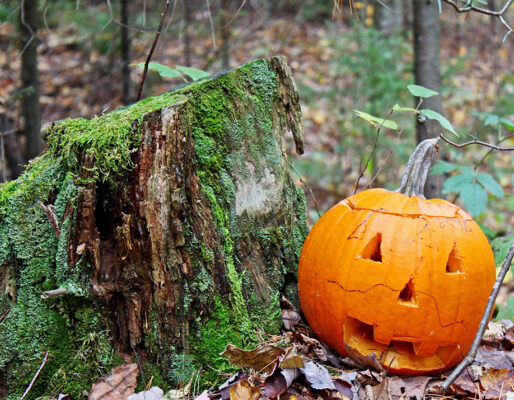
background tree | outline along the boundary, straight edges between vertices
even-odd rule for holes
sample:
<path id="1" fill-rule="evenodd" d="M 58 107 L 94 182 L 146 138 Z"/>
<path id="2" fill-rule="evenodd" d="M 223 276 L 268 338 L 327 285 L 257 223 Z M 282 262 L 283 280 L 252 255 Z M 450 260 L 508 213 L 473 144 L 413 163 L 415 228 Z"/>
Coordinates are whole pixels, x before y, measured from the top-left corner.
<path id="1" fill-rule="evenodd" d="M 25 159 L 29 160 L 38 155 L 43 150 L 44 146 L 40 133 L 41 119 L 39 97 L 40 90 L 38 69 L 37 52 L 39 41 L 37 34 L 39 23 L 38 0 L 22 0 L 19 9 L 19 24 L 18 22 L 21 50 L 21 64 L 22 114 L 24 118 L 25 150 Z"/>
<path id="2" fill-rule="evenodd" d="M 440 50 L 440 38 L 439 13 L 437 1 L 415 0 L 413 6 L 414 75 L 416 84 L 438 92 L 440 94 L 423 100 L 423 108 L 430 109 L 442 114 L 441 77 Z M 438 136 L 441 128 L 439 122 L 434 120 L 418 119 L 416 126 L 416 136 L 418 142 Z M 438 192 L 436 177 L 431 174 L 426 184 L 425 193 L 428 198 L 436 197 Z M 415 101 L 419 104 L 419 98 Z"/>

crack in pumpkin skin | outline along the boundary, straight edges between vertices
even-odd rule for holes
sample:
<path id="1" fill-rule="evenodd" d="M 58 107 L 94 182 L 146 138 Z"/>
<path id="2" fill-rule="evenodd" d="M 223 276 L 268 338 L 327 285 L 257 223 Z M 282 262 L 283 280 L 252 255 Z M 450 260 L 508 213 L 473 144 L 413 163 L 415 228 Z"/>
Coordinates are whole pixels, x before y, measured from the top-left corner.
<path id="1" fill-rule="evenodd" d="M 378 287 L 384 287 L 389 290 L 393 292 L 397 293 L 401 291 L 401 289 L 395 289 L 385 284 L 376 284 L 365 290 L 353 289 L 347 289 L 337 281 L 327 280 L 328 283 L 337 284 L 343 291 L 350 293 L 358 293 L 365 294 L 374 289 Z M 447 324 L 442 323 L 438 305 L 436 300 L 434 296 L 429 293 L 422 291 L 418 291 L 417 293 L 425 295 L 432 299 L 436 308 L 438 317 L 439 324 L 442 328 L 446 328 L 458 324 L 460 324 L 467 330 L 466 324 L 462 321 L 457 321 Z"/>

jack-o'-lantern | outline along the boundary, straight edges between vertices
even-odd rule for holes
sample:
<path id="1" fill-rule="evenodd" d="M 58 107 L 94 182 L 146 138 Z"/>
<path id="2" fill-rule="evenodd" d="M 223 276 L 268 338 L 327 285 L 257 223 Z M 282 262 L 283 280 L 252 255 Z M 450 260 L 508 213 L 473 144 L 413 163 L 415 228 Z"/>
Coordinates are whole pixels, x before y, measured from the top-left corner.
<path id="1" fill-rule="evenodd" d="M 304 315 L 317 336 L 328 345 L 342 355 L 359 353 L 366 356 L 375 353 L 378 360 L 389 372 L 404 375 L 434 374 L 449 369 L 463 358 L 471 346 L 495 279 L 494 257 L 486 237 L 472 217 L 455 205 L 441 199 L 425 199 L 423 189 L 428 171 L 436 152 L 437 139 L 430 139 L 421 143 L 411 157 L 399 188 L 395 193 L 382 189 L 369 189 L 343 200 L 322 216 L 309 233 L 301 252 L 298 276 L 300 301 Z"/>

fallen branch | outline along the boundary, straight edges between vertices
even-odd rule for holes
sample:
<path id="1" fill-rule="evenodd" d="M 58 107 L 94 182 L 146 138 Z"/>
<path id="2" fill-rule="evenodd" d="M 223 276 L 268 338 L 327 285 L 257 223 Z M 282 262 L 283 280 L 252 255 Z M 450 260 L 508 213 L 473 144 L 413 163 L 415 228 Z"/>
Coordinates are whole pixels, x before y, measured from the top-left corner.
<path id="1" fill-rule="evenodd" d="M 5 317 L 9 314 L 10 310 L 11 309 L 8 309 L 4 311 L 3 312 L 0 316 L 0 322 L 2 322 Z"/>
<path id="2" fill-rule="evenodd" d="M 20 400 L 24 400 L 24 399 L 27 395 L 31 389 L 42 369 L 46 363 L 48 358 L 49 351 L 46 351 L 45 355 L 42 362 L 40 366 L 29 385 L 20 399 Z"/>
<path id="3" fill-rule="evenodd" d="M 57 289 L 49 290 L 42 293 L 40 297 L 42 298 L 40 299 L 45 299 L 52 298 L 61 297 L 67 294 L 68 292 L 67 288 L 59 288 Z"/>
<path id="4" fill-rule="evenodd" d="M 467 355 L 444 382 L 442 385 L 442 390 L 446 391 L 468 366 L 472 364 L 475 360 L 482 337 L 486 329 L 497 296 L 502 283 L 506 275 L 510 268 L 511 263 L 514 256 L 514 242 L 510 248 L 506 258 L 502 266 L 497 279 L 494 285 L 486 307 L 481 320 L 478 331 L 473 342 L 470 350 Z"/>
<path id="5" fill-rule="evenodd" d="M 461 148 L 470 145 L 475 144 L 490 148 L 499 151 L 514 151 L 514 147 L 504 147 L 495 145 L 485 142 L 479 140 L 475 138 L 471 141 L 459 144 L 452 141 L 448 139 L 441 133 L 439 136 L 442 140 L 451 145 L 457 148 Z"/>
<path id="6" fill-rule="evenodd" d="M 139 86 L 137 98 L 136 102 L 141 99 L 142 91 L 144 83 L 148 69 L 149 64 L 155 48 L 161 32 L 165 17 L 170 1 L 166 0 L 164 8 L 161 14 L 161 18 L 160 23 L 158 28 L 153 42 L 145 63 L 141 80 Z"/>

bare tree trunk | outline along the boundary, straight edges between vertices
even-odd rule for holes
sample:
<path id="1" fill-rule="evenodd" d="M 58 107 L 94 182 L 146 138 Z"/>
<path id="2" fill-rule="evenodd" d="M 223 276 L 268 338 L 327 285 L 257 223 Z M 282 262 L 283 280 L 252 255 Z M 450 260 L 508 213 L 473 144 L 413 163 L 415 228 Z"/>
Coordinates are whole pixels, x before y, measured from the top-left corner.
<path id="1" fill-rule="evenodd" d="M 17 139 L 13 122 L 4 114 L 0 114 L 0 130 L 3 134 L 3 153 L 5 156 L 3 163 L 2 168 L 7 168 L 9 172 L 8 179 L 15 179 L 22 173 L 24 161 L 19 141 Z M 2 172 L 2 179 L 4 174 Z"/>
<path id="2" fill-rule="evenodd" d="M 411 10 L 412 6 L 411 2 L 407 1 L 403 1 L 402 4 L 402 33 L 403 37 L 407 38 L 408 36 L 409 31 L 410 33 L 412 27 L 411 16 L 412 15 Z"/>
<path id="3" fill-rule="evenodd" d="M 24 89 L 22 100 L 22 111 L 25 122 L 24 127 L 24 132 L 26 140 L 25 149 L 25 158 L 28 160 L 40 154 L 44 147 L 40 134 L 41 120 L 39 98 L 39 88 L 37 58 L 37 47 L 39 41 L 37 37 L 38 19 L 38 0 L 23 0 L 20 7 L 19 30 L 22 54 L 21 57 L 21 70 L 22 90 Z"/>
<path id="4" fill-rule="evenodd" d="M 436 1 L 415 0 L 413 7 L 414 72 L 416 84 L 431 89 L 440 93 L 441 89 L 440 46 L 440 33 L 438 5 Z M 417 138 L 418 142 L 437 136 L 441 131 L 441 127 L 439 123 L 433 120 L 426 120 L 423 122 L 417 121 Z M 442 114 L 442 97 L 439 95 L 424 99 L 422 108 L 430 109 Z M 429 175 L 425 189 L 425 193 L 428 199 L 438 195 L 437 180 L 435 176 Z M 420 100 L 416 98 L 416 103 Z"/>
<path id="5" fill-rule="evenodd" d="M 192 53 L 191 44 L 191 38 L 190 34 L 192 22 L 192 5 L 190 0 L 183 0 L 184 12 L 184 16 L 185 26 L 183 38 L 184 46 L 184 62 L 186 66 L 191 66 L 191 51 Z"/>
<path id="6" fill-rule="evenodd" d="M 230 47 L 231 26 L 230 22 L 231 16 L 231 12 L 230 8 L 231 2 L 230 0 L 221 0 L 221 7 L 220 11 L 221 19 L 221 31 L 222 45 L 221 49 L 222 63 L 222 69 L 228 69 L 230 62 L 230 52 L 229 45 Z"/>
<path id="7" fill-rule="evenodd" d="M 130 104 L 132 100 L 130 92 L 130 70 L 129 66 L 130 62 L 130 41 L 128 29 L 128 0 L 120 0 L 120 18 L 121 22 L 120 31 L 121 31 L 120 48 L 122 63 L 122 100 L 124 104 Z"/>

